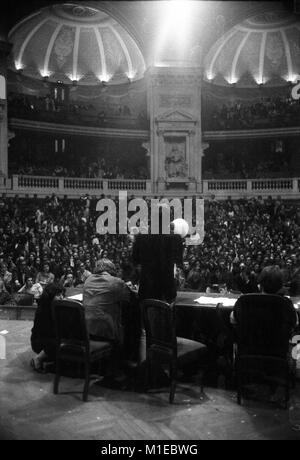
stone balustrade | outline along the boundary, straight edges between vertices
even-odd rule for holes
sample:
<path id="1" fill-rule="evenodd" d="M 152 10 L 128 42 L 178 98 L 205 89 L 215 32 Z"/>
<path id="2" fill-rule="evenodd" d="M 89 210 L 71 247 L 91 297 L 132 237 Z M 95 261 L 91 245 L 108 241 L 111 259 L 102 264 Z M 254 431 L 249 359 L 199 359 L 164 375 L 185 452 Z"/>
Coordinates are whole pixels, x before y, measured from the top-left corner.
<path id="1" fill-rule="evenodd" d="M 61 177 L 41 176 L 19 175 L 13 175 L 11 180 L 7 180 L 3 187 L 0 186 L 0 191 L 10 194 L 29 195 L 46 196 L 54 193 L 61 196 L 66 195 L 69 197 L 75 197 L 87 193 L 91 195 L 117 195 L 120 189 L 139 195 L 149 195 L 151 192 L 151 180 L 145 180 L 113 179 L 114 180 L 91 178 L 73 178 Z"/>
<path id="2" fill-rule="evenodd" d="M 155 195 L 155 184 L 150 180 L 110 179 L 58 177 L 44 176 L 14 175 L 10 178 L 3 179 L 0 183 L 0 193 L 5 193 L 9 196 L 13 196 L 17 194 L 21 196 L 34 196 L 35 194 L 39 197 L 47 196 L 54 193 L 60 196 L 66 196 L 72 198 L 78 197 L 87 193 L 93 196 L 117 196 L 120 190 L 126 190 L 129 195 L 142 196 L 151 196 Z M 198 189 L 198 195 L 208 198 L 213 195 L 219 199 L 225 199 L 229 196 L 235 198 L 262 196 L 263 197 L 281 195 L 283 198 L 300 199 L 300 178 L 265 178 L 263 179 L 217 179 L 203 180 Z M 190 196 L 196 194 L 185 190 L 175 190 L 168 190 L 167 196 Z"/>

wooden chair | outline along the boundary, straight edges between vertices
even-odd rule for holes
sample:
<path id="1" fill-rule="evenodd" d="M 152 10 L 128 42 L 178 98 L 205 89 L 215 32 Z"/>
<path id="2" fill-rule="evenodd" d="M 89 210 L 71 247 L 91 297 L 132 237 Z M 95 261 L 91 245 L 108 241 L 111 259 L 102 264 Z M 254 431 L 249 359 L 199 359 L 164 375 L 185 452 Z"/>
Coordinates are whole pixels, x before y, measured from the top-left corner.
<path id="1" fill-rule="evenodd" d="M 207 347 L 202 343 L 176 336 L 176 310 L 175 305 L 153 299 L 147 299 L 142 302 L 143 317 L 146 335 L 146 380 L 149 385 L 149 377 L 152 376 L 151 371 L 153 362 L 159 365 L 167 365 L 170 373 L 170 385 L 169 402 L 173 404 L 176 389 L 177 369 L 188 364 L 195 363 L 199 367 L 207 362 L 205 362 Z M 203 374 L 201 374 L 200 380 L 201 390 L 203 393 Z"/>
<path id="2" fill-rule="evenodd" d="M 285 402 L 287 406 L 289 400 L 290 386 L 292 382 L 292 372 L 290 352 L 290 341 L 296 322 L 296 314 L 292 302 L 288 298 L 277 295 L 261 294 L 246 294 L 239 298 L 235 307 L 236 333 L 237 349 L 236 347 L 235 367 L 237 382 L 237 396 L 238 404 L 241 404 L 243 387 L 246 377 L 260 377 L 267 381 L 285 387 Z"/>
<path id="3" fill-rule="evenodd" d="M 89 388 L 90 376 L 90 368 L 92 363 L 99 362 L 104 358 L 109 357 L 113 351 L 113 347 L 111 343 L 104 341 L 93 341 L 89 339 L 88 333 L 85 320 L 84 308 L 80 302 L 68 300 L 57 300 L 52 303 L 52 308 L 56 337 L 56 373 L 54 381 L 54 394 L 58 394 L 59 383 L 61 375 L 61 365 L 63 361 L 83 364 L 84 368 L 85 382 L 83 392 L 83 401 L 87 401 Z"/>

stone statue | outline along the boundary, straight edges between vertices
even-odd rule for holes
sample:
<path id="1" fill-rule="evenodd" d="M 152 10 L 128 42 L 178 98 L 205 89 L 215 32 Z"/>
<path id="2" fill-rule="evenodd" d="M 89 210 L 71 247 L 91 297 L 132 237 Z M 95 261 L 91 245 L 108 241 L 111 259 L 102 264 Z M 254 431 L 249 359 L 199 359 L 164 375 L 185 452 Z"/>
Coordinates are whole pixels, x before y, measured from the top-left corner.
<path id="1" fill-rule="evenodd" d="M 183 151 L 182 150 L 178 145 L 174 145 L 169 153 L 168 154 L 167 153 L 165 166 L 168 178 L 182 178 L 186 177 L 186 173 L 187 167 L 185 160 L 185 156 Z"/>
<path id="2" fill-rule="evenodd" d="M 150 142 L 148 141 L 143 143 L 142 142 L 142 146 L 146 151 L 146 156 L 150 156 L 149 157 L 151 156 L 150 146 Z"/>

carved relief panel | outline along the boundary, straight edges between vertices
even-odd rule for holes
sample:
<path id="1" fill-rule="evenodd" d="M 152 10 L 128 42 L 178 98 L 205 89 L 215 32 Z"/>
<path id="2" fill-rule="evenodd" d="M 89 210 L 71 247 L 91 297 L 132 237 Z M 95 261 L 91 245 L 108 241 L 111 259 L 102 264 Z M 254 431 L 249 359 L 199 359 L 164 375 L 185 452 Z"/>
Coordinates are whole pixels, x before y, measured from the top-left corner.
<path id="1" fill-rule="evenodd" d="M 201 175 L 201 161 L 198 157 L 198 150 L 197 145 L 201 140 L 201 81 L 196 69 L 190 68 L 153 68 L 148 71 L 148 106 L 151 123 L 151 149 L 153 153 L 152 174 L 153 181 L 157 186 L 158 192 L 175 188 L 185 190 L 195 191 Z"/>

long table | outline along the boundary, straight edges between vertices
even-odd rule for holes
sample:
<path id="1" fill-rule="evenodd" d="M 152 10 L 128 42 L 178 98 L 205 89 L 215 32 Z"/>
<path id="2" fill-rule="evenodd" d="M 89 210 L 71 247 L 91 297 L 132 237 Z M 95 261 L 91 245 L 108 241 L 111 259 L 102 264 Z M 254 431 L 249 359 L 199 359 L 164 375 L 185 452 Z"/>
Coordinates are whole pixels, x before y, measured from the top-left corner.
<path id="1" fill-rule="evenodd" d="M 204 293 L 193 291 L 179 291 L 177 295 L 176 302 L 176 306 L 180 308 L 181 307 L 200 308 L 204 307 L 205 308 L 214 308 L 215 306 L 208 303 L 202 303 L 200 304 L 194 301 L 200 297 L 204 298 L 206 297 L 208 299 L 212 297 L 218 299 L 224 298 L 231 299 L 238 299 L 241 294 L 228 293 L 224 295 L 217 293 Z M 299 304 L 299 308 L 300 310 L 300 296 L 296 297 L 290 297 L 294 305 Z M 224 306 L 223 308 L 227 308 L 232 311 L 233 307 L 229 306 Z"/>
<path id="2" fill-rule="evenodd" d="M 219 341 L 220 334 L 224 333 L 224 329 L 228 328 L 228 332 L 230 335 L 230 315 L 233 309 L 235 302 L 239 297 L 239 294 L 226 293 L 225 295 L 216 293 L 204 293 L 192 291 L 179 291 L 175 302 L 176 310 L 177 335 L 183 337 L 200 341 L 210 345 L 213 349 Z M 138 328 L 137 318 L 140 314 L 137 298 L 134 298 L 134 307 L 126 311 L 129 316 L 125 315 L 126 323 L 129 333 L 124 335 L 134 336 L 132 328 L 134 322 Z M 300 324 L 300 297 L 293 297 L 291 299 L 298 314 Z M 232 299 L 231 305 L 223 304 L 217 314 L 217 304 L 223 300 Z M 82 288 L 78 287 L 68 292 L 67 295 L 82 294 Z M 201 297 L 201 304 L 195 301 Z M 210 303 L 212 297 L 214 300 L 214 304 Z"/>
<path id="3" fill-rule="evenodd" d="M 226 295 L 218 294 L 209 294 L 196 292 L 182 291 L 183 292 L 178 292 L 176 302 L 177 334 L 183 337 L 190 338 L 203 341 L 207 343 L 213 343 L 220 332 L 220 317 L 217 316 L 216 308 L 216 304 L 214 305 L 209 303 L 209 298 L 215 298 L 216 302 L 222 298 L 237 300 L 240 295 L 227 293 Z M 224 324 L 230 325 L 230 315 L 233 310 L 233 306 L 226 305 L 222 305 L 221 312 L 222 317 L 221 320 Z M 291 299 L 294 305 L 298 315 L 300 324 L 300 297 L 292 297 Z M 202 303 L 200 304 L 194 301 L 201 297 Z M 207 297 L 208 303 L 204 302 Z"/>

